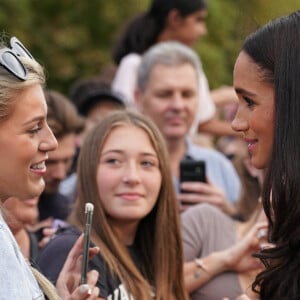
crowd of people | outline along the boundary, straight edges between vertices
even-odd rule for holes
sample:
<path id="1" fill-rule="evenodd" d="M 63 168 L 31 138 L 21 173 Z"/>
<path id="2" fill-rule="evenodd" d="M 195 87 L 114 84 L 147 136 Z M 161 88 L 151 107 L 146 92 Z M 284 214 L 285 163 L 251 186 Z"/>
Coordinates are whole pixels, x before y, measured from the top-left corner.
<path id="1" fill-rule="evenodd" d="M 206 33 L 207 4 L 204 0 L 152 1 L 148 10 L 133 18 L 120 36 L 112 54 L 117 67 L 113 80 L 109 83 L 94 74 L 89 78 L 78 78 L 71 87 L 68 95 L 46 88 L 44 70 L 20 41 L 14 36 L 0 51 L 0 299 L 65 299 L 69 300 L 92 299 L 222 300 L 285 300 L 297 300 L 300 295 L 299 183 L 297 169 L 300 153 L 297 131 L 300 126 L 300 15 L 299 11 L 273 20 L 247 37 L 242 45 L 233 70 L 233 86 L 210 91 L 200 59 L 191 46 Z M 87 279 L 81 283 L 82 256 L 85 226 L 85 206 L 88 201 L 94 205 Z M 201 161 L 205 166 L 205 181 L 182 181 L 180 167 L 181 161 Z M 203 132 L 209 133 L 211 137 L 226 137 L 226 150 L 197 142 L 195 137 Z M 233 103 L 235 112 L 230 121 L 217 119 L 216 107 L 220 102 Z"/>

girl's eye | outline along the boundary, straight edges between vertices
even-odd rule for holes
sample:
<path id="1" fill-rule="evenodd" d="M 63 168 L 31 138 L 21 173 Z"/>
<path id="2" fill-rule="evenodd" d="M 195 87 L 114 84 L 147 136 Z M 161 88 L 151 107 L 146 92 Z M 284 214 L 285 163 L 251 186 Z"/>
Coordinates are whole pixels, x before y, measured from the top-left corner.
<path id="1" fill-rule="evenodd" d="M 154 166 L 154 163 L 150 161 L 142 161 L 142 165 L 147 166 Z"/>
<path id="2" fill-rule="evenodd" d="M 244 96 L 243 98 L 246 103 L 248 107 L 251 107 L 255 105 L 255 102 L 249 98 Z"/>
<path id="3" fill-rule="evenodd" d="M 111 164 L 115 165 L 121 162 L 117 159 L 115 158 L 110 158 L 105 161 L 107 164 Z"/>
<path id="4" fill-rule="evenodd" d="M 154 160 L 153 161 L 151 160 L 145 160 L 141 162 L 141 165 L 145 167 L 158 167 L 159 163 Z"/>

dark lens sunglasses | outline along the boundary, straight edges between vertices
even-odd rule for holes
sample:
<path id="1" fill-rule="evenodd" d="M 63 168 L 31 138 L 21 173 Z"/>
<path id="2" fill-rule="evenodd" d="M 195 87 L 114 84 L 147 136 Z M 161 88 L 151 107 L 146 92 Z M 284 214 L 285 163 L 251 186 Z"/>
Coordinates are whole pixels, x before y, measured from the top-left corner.
<path id="1" fill-rule="evenodd" d="M 28 72 L 26 68 L 22 62 L 20 61 L 19 57 L 27 57 L 34 60 L 33 56 L 30 53 L 25 47 L 16 37 L 12 37 L 10 40 L 10 48 L 7 47 L 0 49 L 0 65 L 1 65 L 8 71 L 12 74 L 19 79 L 24 81 L 26 80 L 28 76 Z"/>

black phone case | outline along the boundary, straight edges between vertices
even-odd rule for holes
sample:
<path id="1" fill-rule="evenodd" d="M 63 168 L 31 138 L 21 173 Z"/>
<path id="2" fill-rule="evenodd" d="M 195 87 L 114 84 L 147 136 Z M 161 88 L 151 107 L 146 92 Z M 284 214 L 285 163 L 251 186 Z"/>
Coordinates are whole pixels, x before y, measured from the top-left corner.
<path id="1" fill-rule="evenodd" d="M 200 160 L 194 161 L 196 160 L 182 160 L 180 164 L 180 182 L 206 182 L 206 166 L 204 161 Z"/>

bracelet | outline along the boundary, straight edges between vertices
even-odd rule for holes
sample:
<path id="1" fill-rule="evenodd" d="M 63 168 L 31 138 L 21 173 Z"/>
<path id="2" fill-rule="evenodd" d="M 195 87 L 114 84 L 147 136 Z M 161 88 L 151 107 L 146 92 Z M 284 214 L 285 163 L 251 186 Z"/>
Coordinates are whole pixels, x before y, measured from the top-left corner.
<path id="1" fill-rule="evenodd" d="M 197 279 L 201 276 L 201 274 L 199 270 L 198 269 L 200 269 L 207 273 L 208 275 L 208 272 L 204 264 L 203 259 L 197 258 L 195 258 L 194 261 L 197 267 L 197 270 L 198 271 L 194 272 L 194 278 Z"/>
<path id="2" fill-rule="evenodd" d="M 197 267 L 204 270 L 206 272 L 207 272 L 206 267 L 204 265 L 203 259 L 199 258 L 195 258 L 194 261 Z"/>

